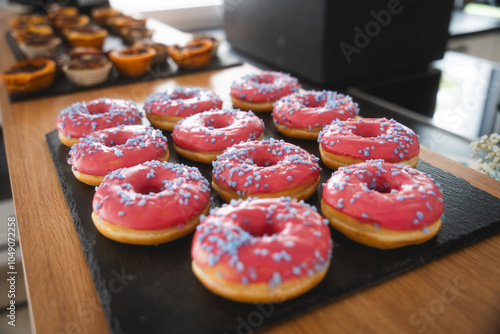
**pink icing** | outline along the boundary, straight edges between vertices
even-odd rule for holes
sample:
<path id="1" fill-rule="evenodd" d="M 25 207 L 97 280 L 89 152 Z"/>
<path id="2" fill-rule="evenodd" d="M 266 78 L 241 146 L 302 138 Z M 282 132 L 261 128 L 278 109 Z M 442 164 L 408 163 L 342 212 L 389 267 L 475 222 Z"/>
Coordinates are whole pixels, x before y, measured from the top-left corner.
<path id="1" fill-rule="evenodd" d="M 274 193 L 296 188 L 313 182 L 319 178 L 320 169 L 317 158 L 300 147 L 282 141 L 272 140 L 243 142 L 229 148 L 214 162 L 212 175 L 215 180 L 223 186 L 236 192 L 241 196 L 254 196 L 265 193 Z"/>
<path id="2" fill-rule="evenodd" d="M 273 117 L 275 122 L 286 127 L 291 128 L 307 129 L 311 130 L 329 124 L 335 119 L 346 120 L 355 116 L 359 110 L 357 104 L 353 102 L 351 97 L 346 95 L 331 91 L 308 91 L 304 93 L 295 93 L 282 98 L 274 104 Z"/>
<path id="3" fill-rule="evenodd" d="M 208 182 L 201 174 L 197 168 L 171 163 L 155 161 L 150 161 L 140 165 L 116 170 L 106 175 L 105 179 L 97 189 L 92 202 L 94 212 L 105 221 L 124 227 L 141 230 L 152 230 L 163 229 L 177 226 L 180 230 L 188 222 L 200 214 L 210 201 L 210 191 Z"/>
<path id="4" fill-rule="evenodd" d="M 238 110 L 211 110 L 188 117 L 175 125 L 172 135 L 175 144 L 182 148 L 199 152 L 213 152 L 222 151 L 233 144 L 249 140 L 254 140 L 260 137 L 264 129 L 264 124 L 262 120 L 251 112 L 246 112 Z"/>
<path id="5" fill-rule="evenodd" d="M 323 189 L 323 201 L 331 207 L 363 223 L 371 224 L 378 228 L 402 231 L 421 229 L 428 234 L 427 226 L 441 218 L 444 208 L 442 192 L 438 186 L 433 182 L 432 178 L 424 173 L 403 164 L 391 164 L 376 159 L 368 162 L 360 163 L 338 169 L 327 182 Z"/>
<path id="6" fill-rule="evenodd" d="M 420 150 L 418 137 L 411 129 L 393 120 L 364 118 L 366 119 L 350 119 L 346 121 L 335 121 L 330 125 L 324 128 L 318 137 L 321 147 L 326 151 L 337 155 L 348 156 L 357 159 L 367 160 L 374 159 L 382 159 L 388 162 L 398 162 L 410 159 L 418 155 Z"/>
<path id="7" fill-rule="evenodd" d="M 174 89 L 163 92 L 158 92 L 151 95 L 144 101 L 144 108 L 147 114 L 153 115 L 177 117 L 186 117 L 208 110 L 222 108 L 222 101 L 216 93 L 204 88 L 188 86 L 190 87 L 178 87 Z"/>
<path id="8" fill-rule="evenodd" d="M 117 126 L 122 125 L 138 124 L 143 116 L 133 101 L 129 101 L 118 99 L 101 98 L 96 100 L 80 102 L 75 103 L 61 111 L 56 124 L 58 131 L 70 138 L 81 138 L 95 131 Z"/>
<path id="9" fill-rule="evenodd" d="M 266 282 L 273 288 L 286 281 L 313 275 L 327 267 L 331 259 L 332 245 L 328 223 L 317 213 L 315 208 L 301 202 L 287 198 L 255 199 L 243 201 L 234 201 L 214 211 L 202 221 L 194 235 L 191 254 L 195 263 L 202 268 L 214 267 L 220 269 L 217 275 L 231 282 L 246 284 Z"/>
<path id="10" fill-rule="evenodd" d="M 234 81 L 231 87 L 230 94 L 233 98 L 244 101 L 254 103 L 261 103 L 275 101 L 282 97 L 298 91 L 300 87 L 298 80 L 290 75 L 279 72 L 269 71 L 265 71 L 259 74 L 247 75 Z"/>
<path id="11" fill-rule="evenodd" d="M 88 136 L 83 138 L 71 148 L 69 163 L 72 164 L 74 170 L 91 175 L 104 176 L 115 169 L 133 166 L 146 161 L 153 160 L 160 160 L 166 153 L 168 149 L 167 138 L 163 136 L 162 131 L 139 125 L 128 125 L 97 131 Z"/>

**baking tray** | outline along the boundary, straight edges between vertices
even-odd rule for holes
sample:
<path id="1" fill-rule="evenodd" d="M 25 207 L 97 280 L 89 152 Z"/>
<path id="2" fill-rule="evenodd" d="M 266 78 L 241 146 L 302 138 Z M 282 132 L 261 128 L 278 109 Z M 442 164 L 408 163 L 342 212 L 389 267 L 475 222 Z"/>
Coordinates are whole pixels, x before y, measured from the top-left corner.
<path id="1" fill-rule="evenodd" d="M 500 199 L 472 186 L 468 183 L 423 161 L 419 161 L 417 169 L 433 175 L 442 186 L 446 208 L 443 226 L 437 236 L 423 245 L 410 246 L 394 250 L 379 250 L 354 243 L 332 228 L 334 249 L 331 266 L 324 280 L 309 292 L 295 299 L 277 304 L 246 304 L 230 301 L 217 296 L 202 286 L 192 273 L 190 251 L 192 234 L 178 240 L 158 246 L 137 246 L 122 244 L 103 237 L 95 228 L 91 219 L 91 203 L 95 189 L 76 180 L 67 161 L 69 149 L 60 143 L 54 130 L 46 138 L 65 197 L 101 302 L 113 333 L 249 333 L 278 323 L 409 270 L 480 240 L 500 232 Z M 283 139 L 300 146 L 319 157 L 318 144 L 314 141 L 306 141 L 286 138 L 276 131 L 269 114 L 260 114 L 266 125 L 265 138 Z M 171 161 L 198 167 L 207 180 L 211 180 L 211 166 L 193 162 L 175 154 L 170 133 L 164 132 L 169 141 Z M 322 186 L 307 202 L 319 208 Z M 332 172 L 321 163 L 321 184 L 329 178 Z M 219 207 L 223 202 L 212 189 L 212 207 Z"/>
<path id="2" fill-rule="evenodd" d="M 231 53 L 229 45 L 226 41 L 222 41 L 218 49 L 217 55 L 214 56 L 208 66 L 196 69 L 180 69 L 170 57 L 165 63 L 151 66 L 151 68 L 145 75 L 137 77 L 128 77 L 120 76 L 115 67 L 113 67 L 107 80 L 100 84 L 89 87 L 78 86 L 73 83 L 64 75 L 56 78 L 53 85 L 44 91 L 25 94 L 9 94 L 10 102 L 17 102 L 59 95 L 127 84 L 141 82 L 156 80 L 173 76 L 189 74 L 217 69 L 225 68 L 242 64 L 240 59 Z M 167 45 L 180 44 L 184 43 L 192 38 L 191 34 L 185 33 L 154 19 L 148 18 L 147 23 L 147 27 L 155 31 L 152 38 L 153 40 Z M 103 48 L 104 51 L 108 51 L 127 47 L 119 36 L 109 34 L 106 38 Z M 17 61 L 25 58 L 11 32 L 9 31 L 4 35 Z M 70 48 L 66 42 L 61 47 L 61 52 L 67 52 Z"/>

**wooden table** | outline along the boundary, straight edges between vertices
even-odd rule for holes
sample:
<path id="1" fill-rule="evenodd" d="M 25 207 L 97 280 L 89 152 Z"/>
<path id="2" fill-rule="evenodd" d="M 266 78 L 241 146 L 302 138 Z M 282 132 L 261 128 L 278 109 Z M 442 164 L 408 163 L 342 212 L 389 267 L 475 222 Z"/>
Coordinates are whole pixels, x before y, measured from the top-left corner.
<path id="1" fill-rule="evenodd" d="M 192 85 L 205 86 L 227 96 L 233 78 L 256 70 L 247 65 L 228 69 L 177 77 L 165 80 L 116 87 L 56 97 L 10 104 L 3 85 L 0 93 L 5 141 L 29 297 L 29 305 L 36 333 L 108 333 L 109 329 L 103 312 L 54 168 L 44 136 L 54 129 L 57 116 L 62 108 L 74 102 L 102 97 L 123 98 L 141 102 L 154 91 L 177 86 Z M 269 329 L 265 333 L 446 333 L 499 333 L 500 326 L 500 235 L 493 237 L 368 289 Z M 424 148 L 420 157 L 426 161 L 461 178 L 500 198 L 500 183 Z M 4 39 L 0 43 L 0 71 L 15 62 Z M 0 31 L 5 32 L 8 12 L 0 12 Z"/>

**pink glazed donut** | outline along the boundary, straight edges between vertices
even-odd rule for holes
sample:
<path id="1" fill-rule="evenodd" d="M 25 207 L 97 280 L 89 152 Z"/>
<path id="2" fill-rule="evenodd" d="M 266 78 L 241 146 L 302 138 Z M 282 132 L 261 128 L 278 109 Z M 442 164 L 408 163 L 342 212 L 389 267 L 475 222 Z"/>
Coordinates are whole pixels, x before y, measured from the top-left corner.
<path id="1" fill-rule="evenodd" d="M 175 144 L 174 147 L 177 152 L 188 159 L 205 163 L 210 163 L 216 159 L 228 147 L 240 142 L 250 140 L 259 140 L 263 139 L 264 124 L 262 120 L 251 112 L 247 112 L 239 110 L 211 110 L 191 116 L 181 121 L 175 125 L 172 135 Z"/>
<path id="2" fill-rule="evenodd" d="M 233 199 L 244 199 L 250 197 L 274 197 L 289 196 L 298 200 L 304 200 L 308 198 L 316 191 L 319 180 L 320 168 L 317 162 L 318 158 L 299 147 L 281 140 L 268 140 L 243 142 L 229 148 L 213 162 L 212 185 L 215 191 L 227 202 Z"/>
<path id="3" fill-rule="evenodd" d="M 273 113 L 273 120 L 278 131 L 289 137 L 304 139 L 316 139 L 324 126 L 329 124 L 335 120 L 346 120 L 355 116 L 359 111 L 357 104 L 353 102 L 350 96 L 331 91 L 315 91 L 311 90 L 303 93 L 297 93 L 291 94 L 282 98 L 274 104 Z"/>
<path id="4" fill-rule="evenodd" d="M 163 92 L 158 92 L 151 95 L 145 100 L 144 105 L 146 116 L 153 126 L 165 130 L 172 131 L 177 122 L 189 116 L 205 111 L 213 109 L 222 109 L 222 101 L 216 93 L 205 88 L 189 86 L 190 87 L 180 87 Z"/>
<path id="5" fill-rule="evenodd" d="M 194 235 L 192 246 L 192 268 L 194 273 L 204 286 L 216 294 L 233 300 L 252 303 L 283 301 L 300 295 L 311 289 L 321 281 L 328 270 L 332 251 L 332 243 L 327 221 L 317 213 L 315 208 L 301 202 L 287 198 L 269 198 L 233 201 L 214 211 L 202 221 Z"/>
<path id="6" fill-rule="evenodd" d="M 403 164 L 391 164 L 378 159 L 339 168 L 328 181 L 324 187 L 321 205 L 323 215 L 330 220 L 331 225 L 351 239 L 369 246 L 385 249 L 395 248 L 413 244 L 423 243 L 435 236 L 441 227 L 444 207 L 442 193 L 438 185 L 434 183 L 431 177 L 424 173 Z"/>
<path id="7" fill-rule="evenodd" d="M 271 71 L 265 71 L 259 74 L 247 75 L 233 82 L 230 92 L 233 106 L 245 110 L 251 110 L 255 112 L 259 112 L 272 111 L 274 102 L 287 95 L 297 92 L 300 87 L 298 80 L 290 75 L 279 72 Z"/>
<path id="8" fill-rule="evenodd" d="M 72 165 L 72 170 L 76 178 L 89 185 L 96 186 L 102 182 L 106 174 L 119 168 L 130 167 L 146 161 L 154 160 L 169 161 L 169 155 L 167 138 L 163 136 L 162 131 L 140 125 L 128 125 L 97 131 L 86 137 L 80 139 L 79 143 L 72 146 L 68 162 Z"/>
<path id="9" fill-rule="evenodd" d="M 123 243 L 149 245 L 167 242 L 181 237 L 193 231 L 198 223 L 201 215 L 208 213 L 210 202 L 210 194 L 209 183 L 201 174 L 197 168 L 165 162 L 151 161 L 135 166 L 116 170 L 106 175 L 105 179 L 97 189 L 92 202 L 93 211 L 92 218 L 97 229 L 106 237 Z"/>
<path id="10" fill-rule="evenodd" d="M 412 130 L 392 119 L 388 120 L 384 118 L 350 119 L 346 121 L 335 121 L 330 125 L 325 127 L 318 137 L 320 154 L 323 162 L 332 169 L 336 169 L 343 166 L 374 159 L 382 159 L 387 162 L 394 163 L 402 163 L 413 167 L 417 166 L 420 149 L 418 137 Z"/>
<path id="11" fill-rule="evenodd" d="M 58 130 L 59 138 L 63 144 L 70 147 L 74 144 L 78 142 L 80 138 L 90 134 L 95 131 L 117 126 L 124 125 L 141 124 L 141 119 L 143 115 L 133 101 L 128 101 L 119 99 L 101 98 L 94 100 L 75 103 L 61 111 L 56 124 Z"/>

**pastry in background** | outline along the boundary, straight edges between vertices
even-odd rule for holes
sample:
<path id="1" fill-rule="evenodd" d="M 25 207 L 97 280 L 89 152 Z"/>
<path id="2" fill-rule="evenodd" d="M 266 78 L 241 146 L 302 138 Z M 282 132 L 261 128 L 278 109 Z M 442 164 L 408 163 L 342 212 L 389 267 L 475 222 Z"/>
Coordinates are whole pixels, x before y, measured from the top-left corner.
<path id="1" fill-rule="evenodd" d="M 22 15 L 17 15 L 12 18 L 10 22 L 10 27 L 13 29 L 21 29 L 27 26 L 43 24 L 48 24 L 48 21 L 47 16 L 38 14 L 20 14 Z"/>
<path id="2" fill-rule="evenodd" d="M 137 41 L 141 39 L 147 38 L 151 38 L 154 32 L 152 29 L 148 29 L 145 24 L 141 23 L 132 23 L 120 28 L 119 32 L 121 37 L 123 38 L 126 44 L 132 44 Z"/>
<path id="3" fill-rule="evenodd" d="M 63 66 L 69 62 L 71 57 L 67 54 L 62 52 L 56 52 L 58 53 L 46 54 L 40 54 L 39 57 L 42 58 L 47 58 L 53 60 L 55 63 L 55 77 L 56 79 L 64 75 L 63 68 Z"/>
<path id="4" fill-rule="evenodd" d="M 156 52 L 156 53 L 152 61 L 152 65 L 165 63 L 168 57 L 168 49 L 167 45 L 160 43 L 154 42 L 150 39 L 140 39 L 142 40 L 135 41 L 133 45 L 133 47 L 149 47 L 153 48 Z"/>
<path id="5" fill-rule="evenodd" d="M 215 56 L 217 53 L 219 46 L 221 42 L 220 39 L 214 37 L 209 35 L 203 34 L 196 34 L 195 36 L 194 34 L 193 40 L 206 39 L 208 39 L 212 41 L 213 42 L 212 55 L 213 56 Z"/>
<path id="6" fill-rule="evenodd" d="M 60 18 L 66 16 L 76 16 L 80 13 L 76 7 L 68 6 L 63 7 L 55 3 L 54 3 L 49 6 L 49 7 L 47 11 L 47 15 L 49 23 L 53 25 L 54 25 L 55 21 Z"/>
<path id="7" fill-rule="evenodd" d="M 120 75 L 132 77 L 140 76 L 146 73 L 150 68 L 154 57 L 156 53 L 154 49 L 149 47 L 142 47 L 136 48 L 132 47 L 122 50 L 115 50 L 110 52 L 109 55 L 111 59 L 115 65 Z"/>
<path id="8" fill-rule="evenodd" d="M 65 30 L 70 28 L 81 27 L 87 26 L 90 22 L 90 18 L 86 15 L 76 15 L 72 16 L 61 16 L 55 19 L 54 26 L 62 32 Z"/>
<path id="9" fill-rule="evenodd" d="M 46 24 L 34 24 L 30 25 L 27 25 L 17 29 L 13 30 L 12 34 L 14 38 L 18 43 L 30 38 L 37 37 L 45 37 L 54 35 L 54 29 L 50 25 Z"/>
<path id="10" fill-rule="evenodd" d="M 212 40 L 205 38 L 200 39 L 196 39 L 188 42 L 185 46 L 175 45 L 169 47 L 168 50 L 169 55 L 175 62 L 180 68 L 188 69 L 204 67 L 209 65 L 212 57 L 212 51 L 214 47 L 214 44 Z"/>
<path id="11" fill-rule="evenodd" d="M 27 93 L 41 91 L 51 86 L 53 83 L 55 75 L 55 62 L 49 59 L 39 58 L 29 59 L 20 61 L 3 72 L 1 79 L 4 84 L 7 88 L 9 94 L 18 93 Z"/>
<path id="12" fill-rule="evenodd" d="M 107 30 L 97 26 L 84 26 L 82 27 L 74 27 L 66 29 L 64 33 L 66 37 L 74 47 L 80 46 L 87 47 L 93 47 L 101 49 L 108 34 Z"/>
<path id="13" fill-rule="evenodd" d="M 101 83 L 107 80 L 112 67 L 112 63 L 104 54 L 83 54 L 83 55 L 72 58 L 70 62 L 63 66 L 63 71 L 73 83 L 79 86 L 93 86 Z"/>
<path id="14" fill-rule="evenodd" d="M 108 27 L 113 34 L 119 35 L 120 33 L 120 29 L 129 25 L 136 25 L 140 24 L 145 25 L 147 20 L 143 19 L 136 19 L 130 16 L 120 15 L 112 17 L 110 17 L 107 21 Z"/>
<path id="15" fill-rule="evenodd" d="M 98 49 L 94 47 L 74 47 L 69 51 L 69 55 L 73 58 L 78 57 L 89 54 L 94 55 L 104 55 L 104 52 L 100 49 Z"/>
<path id="16" fill-rule="evenodd" d="M 119 11 L 115 9 L 107 7 L 100 7 L 98 8 L 94 8 L 91 12 L 91 16 L 94 21 L 98 24 L 104 27 L 107 27 L 107 22 L 111 17 L 122 16 L 124 15 Z"/>
<path id="17" fill-rule="evenodd" d="M 55 54 L 62 42 L 61 38 L 54 36 L 37 36 L 35 37 L 27 38 L 22 41 L 18 43 L 19 48 L 23 54 L 27 58 L 33 58 L 38 57 L 42 55 L 46 55 Z"/>

